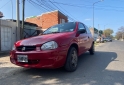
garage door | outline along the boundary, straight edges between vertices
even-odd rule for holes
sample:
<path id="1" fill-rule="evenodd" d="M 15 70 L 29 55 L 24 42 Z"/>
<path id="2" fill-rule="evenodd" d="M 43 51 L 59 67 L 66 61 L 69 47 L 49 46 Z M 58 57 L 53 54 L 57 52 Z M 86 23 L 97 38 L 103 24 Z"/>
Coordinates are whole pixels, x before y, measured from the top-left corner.
<path id="1" fill-rule="evenodd" d="M 3 27 L 2 25 L 1 30 L 1 51 L 6 51 L 11 50 L 12 46 L 12 28 L 10 27 L 4 27 L 6 26 Z"/>

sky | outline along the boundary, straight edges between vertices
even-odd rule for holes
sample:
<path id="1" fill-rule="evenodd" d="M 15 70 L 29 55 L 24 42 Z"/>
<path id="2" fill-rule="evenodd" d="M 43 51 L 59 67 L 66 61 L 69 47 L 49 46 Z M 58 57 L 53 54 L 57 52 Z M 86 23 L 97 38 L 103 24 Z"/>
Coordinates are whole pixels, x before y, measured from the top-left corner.
<path id="1" fill-rule="evenodd" d="M 112 34 L 115 35 L 118 30 L 121 26 L 124 26 L 124 0 L 102 0 L 104 1 L 96 0 L 26 0 L 25 7 L 25 18 L 27 17 L 41 15 L 43 13 L 56 10 L 59 10 L 67 16 L 69 17 L 69 21 L 73 20 L 72 19 L 76 21 L 79 21 L 85 24 L 89 27 L 93 27 L 93 3 L 95 3 L 94 6 L 94 27 L 100 30 L 103 30 L 109 28 L 113 29 L 114 33 Z M 0 11 L 3 12 L 4 16 L 3 19 L 16 19 L 16 0 L 0 0 Z M 20 9 L 20 19 L 22 19 L 22 0 L 20 0 L 20 5 L 19 3 Z M 39 4 L 39 8 L 38 6 L 37 4 Z M 13 13 L 12 11 L 13 8 Z M 97 2 L 99 3 L 96 3 Z"/>

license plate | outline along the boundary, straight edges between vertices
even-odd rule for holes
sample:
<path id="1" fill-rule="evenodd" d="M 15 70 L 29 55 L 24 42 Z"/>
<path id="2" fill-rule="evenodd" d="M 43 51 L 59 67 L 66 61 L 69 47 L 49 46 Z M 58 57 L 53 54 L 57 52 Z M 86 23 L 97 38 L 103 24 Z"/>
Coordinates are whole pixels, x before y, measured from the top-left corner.
<path id="1" fill-rule="evenodd" d="M 17 61 L 20 62 L 28 62 L 28 56 L 26 55 L 17 55 Z"/>

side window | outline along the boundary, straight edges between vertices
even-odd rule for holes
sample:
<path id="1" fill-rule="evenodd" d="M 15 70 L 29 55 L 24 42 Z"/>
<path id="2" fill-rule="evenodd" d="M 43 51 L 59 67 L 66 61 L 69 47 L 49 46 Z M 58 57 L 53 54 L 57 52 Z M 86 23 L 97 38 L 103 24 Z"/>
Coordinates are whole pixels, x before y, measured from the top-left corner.
<path id="1" fill-rule="evenodd" d="M 84 24 L 79 23 L 78 28 L 78 30 L 84 29 L 86 28 L 82 25 Z"/>
<path id="2" fill-rule="evenodd" d="M 88 34 L 91 33 L 89 29 L 86 25 L 84 25 Z"/>

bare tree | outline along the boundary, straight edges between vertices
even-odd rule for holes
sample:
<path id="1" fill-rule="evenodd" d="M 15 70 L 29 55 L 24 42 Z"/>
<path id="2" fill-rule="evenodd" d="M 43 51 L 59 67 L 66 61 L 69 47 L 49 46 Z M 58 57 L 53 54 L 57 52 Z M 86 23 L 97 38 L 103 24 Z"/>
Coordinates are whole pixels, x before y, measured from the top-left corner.
<path id="1" fill-rule="evenodd" d="M 119 39 L 124 39 L 124 26 L 121 26 L 118 30 L 118 32 L 116 34 L 116 38 Z"/>

